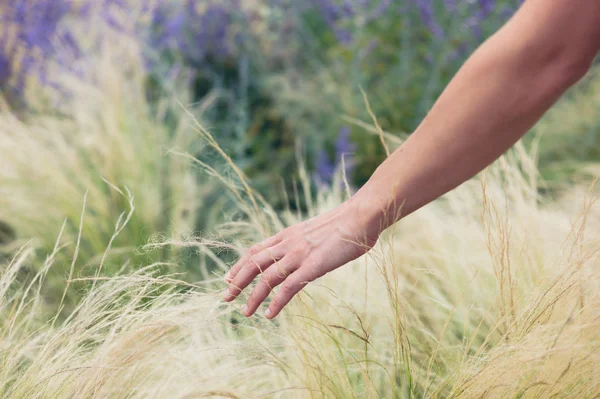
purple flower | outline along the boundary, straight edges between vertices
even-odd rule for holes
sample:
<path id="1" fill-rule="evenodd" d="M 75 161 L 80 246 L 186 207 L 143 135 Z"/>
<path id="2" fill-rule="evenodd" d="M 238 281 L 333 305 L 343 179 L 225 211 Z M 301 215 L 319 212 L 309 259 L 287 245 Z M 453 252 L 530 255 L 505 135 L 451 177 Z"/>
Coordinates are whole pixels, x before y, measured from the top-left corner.
<path id="1" fill-rule="evenodd" d="M 475 0 L 476 7 L 472 7 L 475 11 L 467 18 L 465 25 L 466 28 L 471 30 L 477 41 L 483 40 L 484 36 L 484 31 L 483 29 L 486 22 L 493 16 L 497 17 L 496 22 L 500 22 L 508 20 L 514 13 L 522 0 L 515 0 L 519 4 L 510 5 L 504 4 L 503 8 L 499 10 L 498 9 L 499 4 L 494 0 Z"/>
<path id="2" fill-rule="evenodd" d="M 313 4 L 319 9 L 326 23 L 336 36 L 337 40 L 344 45 L 352 44 L 353 36 L 351 31 L 343 26 L 345 22 L 352 18 L 356 15 L 356 10 L 351 1 L 345 0 L 340 4 L 334 0 L 312 0 Z"/>
<path id="3" fill-rule="evenodd" d="M 54 39 L 58 41 L 70 51 L 74 51 L 74 41 L 72 37 L 58 32 L 58 26 L 63 17 L 68 14 L 73 6 L 71 2 L 64 0 L 47 1 L 37 0 L 21 0 L 13 5 L 4 7 L 3 14 L 0 18 L 0 24 L 3 28 L 0 40 L 0 85 L 5 86 L 11 85 L 5 89 L 14 97 L 19 98 L 25 86 L 26 76 L 31 73 L 37 75 L 39 80 L 44 82 L 48 80 L 47 76 L 45 59 L 52 53 Z M 13 61 L 17 58 L 21 59 L 17 69 Z M 10 36 L 14 38 L 9 44 L 6 38 Z M 19 58 L 16 54 L 22 54 Z"/>
<path id="4" fill-rule="evenodd" d="M 392 5 L 393 0 L 381 0 L 377 6 L 373 9 L 367 18 L 367 21 L 371 21 L 376 20 L 382 17 L 389 10 L 391 5 Z"/>
<path id="5" fill-rule="evenodd" d="M 140 23 L 129 25 L 121 17 L 132 12 L 131 3 L 127 0 L 19 0 L 3 8 L 0 17 L 0 85 L 16 98 L 20 97 L 28 77 L 33 76 L 40 82 L 49 86 L 56 85 L 47 74 L 49 61 L 62 67 L 73 69 L 82 53 L 73 34 L 60 25 L 67 15 L 75 15 L 81 19 L 97 16 L 109 26 L 128 35 L 134 35 L 143 40 L 159 53 L 170 52 L 197 68 L 210 56 L 220 59 L 235 57 L 235 50 L 244 44 L 246 37 L 241 30 L 245 16 L 241 11 L 240 0 L 196 0 L 160 1 L 153 5 L 142 1 L 142 12 L 151 13 L 151 25 Z M 340 37 L 347 38 L 348 32 L 340 32 Z M 153 66 L 150 56 L 145 65 Z M 12 63 L 18 58 L 20 63 Z M 56 44 L 61 47 L 57 52 Z"/>
<path id="6" fill-rule="evenodd" d="M 494 9 L 496 5 L 494 0 L 478 0 L 479 5 L 481 10 L 481 14 L 483 18 L 487 17 L 490 13 L 491 14 Z"/>
<path id="7" fill-rule="evenodd" d="M 337 39 L 341 44 L 345 45 L 349 45 L 353 42 L 353 37 L 352 33 L 349 29 L 341 28 L 337 28 L 336 27 L 335 32 Z"/>
<path id="8" fill-rule="evenodd" d="M 322 149 L 318 152 L 317 158 L 316 169 L 314 179 L 318 185 L 329 185 L 333 179 L 334 174 L 335 170 L 335 165 L 331 161 L 326 151 Z"/>
<path id="9" fill-rule="evenodd" d="M 341 12 L 344 17 L 348 18 L 352 18 L 355 14 L 354 8 L 351 0 L 344 0 L 344 1 L 341 6 Z"/>
<path id="10" fill-rule="evenodd" d="M 10 78 L 12 69 L 10 61 L 3 52 L 0 52 L 0 86 Z"/>
<path id="11" fill-rule="evenodd" d="M 442 29 L 438 23 L 436 19 L 432 0 L 417 0 L 417 7 L 421 15 L 423 22 L 435 37 L 439 39 L 444 37 L 444 33 Z"/>
<path id="12" fill-rule="evenodd" d="M 176 3 L 163 3 L 154 9 L 152 15 L 152 32 L 150 41 L 158 51 L 170 51 L 181 57 L 185 62 L 197 66 L 202 64 L 209 55 L 222 59 L 233 57 L 235 53 L 235 48 L 244 37 L 236 32 L 236 27 L 244 24 L 239 20 L 245 17 L 240 11 L 241 7 L 239 0 L 210 1 L 204 0 L 185 0 L 184 6 L 176 7 Z M 204 7 L 199 7 L 200 3 Z"/>
<path id="13" fill-rule="evenodd" d="M 345 126 L 340 129 L 335 145 L 336 157 L 336 162 L 340 164 L 342 156 L 346 157 L 345 158 L 345 162 L 346 166 L 352 163 L 352 159 L 349 156 L 356 151 L 356 145 L 351 141 L 350 136 L 350 129 Z"/>
<path id="14" fill-rule="evenodd" d="M 322 148 L 317 155 L 316 169 L 312 179 L 320 186 L 328 186 L 332 183 L 337 168 L 341 166 L 343 156 L 344 164 L 344 173 L 349 177 L 351 176 L 356 164 L 352 154 L 356 151 L 356 145 L 350 140 L 350 130 L 347 126 L 340 129 L 335 145 L 335 160 L 332 162 L 326 151 Z"/>
<path id="15" fill-rule="evenodd" d="M 457 10 L 457 0 L 444 0 L 444 5 L 447 11 L 453 12 Z"/>
<path id="16" fill-rule="evenodd" d="M 124 0 L 104 0 L 100 2 L 93 0 L 19 0 L 10 5 L 3 8 L 3 13 L 0 17 L 0 25 L 2 29 L 0 40 L 0 83 L 15 101 L 22 102 L 22 96 L 27 77 L 32 76 L 45 85 L 59 89 L 58 85 L 48 74 L 49 60 L 76 73 L 74 60 L 81 56 L 81 51 L 73 34 L 60 25 L 67 15 L 76 15 L 80 18 L 87 18 L 91 16 L 93 11 L 98 11 L 99 15 L 110 25 L 118 26 L 119 22 L 115 17 L 114 11 L 126 9 L 128 3 Z M 7 37 L 13 39 L 8 43 Z M 56 44 L 61 48 L 57 51 Z M 19 63 L 13 63 L 17 58 Z"/>

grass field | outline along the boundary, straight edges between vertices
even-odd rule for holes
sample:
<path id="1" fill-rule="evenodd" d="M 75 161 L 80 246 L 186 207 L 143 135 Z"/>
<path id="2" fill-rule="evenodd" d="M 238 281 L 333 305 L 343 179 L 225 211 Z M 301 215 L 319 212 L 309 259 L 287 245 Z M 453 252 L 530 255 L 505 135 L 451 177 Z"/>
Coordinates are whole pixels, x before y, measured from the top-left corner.
<path id="1" fill-rule="evenodd" d="M 0 391 L 5 398 L 57 397 L 374 397 L 593 397 L 600 392 L 598 351 L 600 343 L 598 252 L 600 245 L 600 214 L 592 192 L 573 188 L 569 196 L 550 204 L 537 195 L 535 166 L 520 146 L 475 180 L 389 229 L 373 251 L 307 287 L 274 322 L 257 315 L 248 319 L 238 313 L 239 304 L 225 304 L 219 297 L 225 285 L 221 277 L 228 265 L 224 263 L 198 283 L 185 283 L 180 276 L 163 274 L 158 264 L 148 265 L 131 273 L 116 273 L 104 278 L 86 277 L 90 287 L 75 308 L 59 323 L 44 307 L 43 287 L 50 268 L 57 267 L 61 247 L 49 255 L 33 278 L 20 282 L 20 272 L 35 262 L 31 245 L 22 247 L 6 267 L 0 284 L 2 321 Z M 257 225 L 223 228 L 236 234 L 216 240 L 200 239 L 149 244 L 149 248 L 191 246 L 217 260 L 216 252 L 229 246 Z M 342 201 L 343 191 L 322 193 L 313 212 L 323 211 Z M 291 212 L 276 219 L 287 225 L 296 219 Z"/>
<path id="2" fill-rule="evenodd" d="M 240 309 L 249 290 L 231 304 L 222 301 L 223 275 L 251 244 L 344 202 L 386 153 L 364 103 L 362 89 L 386 132 L 383 142 L 395 149 L 408 134 L 464 55 L 498 24 L 510 1 L 497 1 L 492 11 L 475 13 L 467 26 L 479 34 L 466 43 L 456 21 L 470 9 L 463 4 L 453 11 L 426 1 L 394 21 L 395 8 L 383 2 L 353 2 L 345 12 L 338 2 L 316 1 L 313 8 L 290 2 L 166 1 L 138 8 L 128 1 L 100 1 L 95 14 L 81 2 L 62 1 L 64 14 L 42 13 L 43 0 L 26 0 L 23 7 L 0 6 L 3 17 L 30 21 L 12 24 L 0 41 L 0 226 L 0 397 L 9 399 L 58 398 L 594 398 L 600 396 L 600 209 L 598 202 L 600 81 L 597 69 L 569 93 L 513 149 L 477 177 L 386 230 L 372 251 L 309 285 L 273 320 L 242 316 Z M 74 61 L 59 50 L 71 33 L 77 42 Z M 216 22 L 214 32 L 193 21 Z M 203 43 L 201 55 L 188 42 Z"/>

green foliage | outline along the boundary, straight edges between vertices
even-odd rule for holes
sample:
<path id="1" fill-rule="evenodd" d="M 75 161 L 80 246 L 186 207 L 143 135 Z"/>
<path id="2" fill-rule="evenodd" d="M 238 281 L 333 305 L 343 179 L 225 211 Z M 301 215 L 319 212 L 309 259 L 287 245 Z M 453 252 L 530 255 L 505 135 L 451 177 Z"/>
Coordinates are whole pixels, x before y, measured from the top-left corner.
<path id="1" fill-rule="evenodd" d="M 161 263 L 167 270 L 169 263 L 183 255 L 186 251 L 172 251 L 165 248 L 149 253 L 137 251 L 155 235 L 192 234 L 195 229 L 199 209 L 209 210 L 210 206 L 204 203 L 204 197 L 214 189 L 212 183 L 200 180 L 188 160 L 170 155 L 170 150 L 182 148 L 195 153 L 201 150 L 197 135 L 190 127 L 180 105 L 176 125 L 167 125 L 161 109 L 176 110 L 173 105 L 166 106 L 167 98 L 156 104 L 154 113 L 145 98 L 144 79 L 138 59 L 119 53 L 115 63 L 114 53 L 98 54 L 93 80 L 85 81 L 68 74 L 61 77 L 69 81 L 72 97 L 53 112 L 46 111 L 18 116 L 5 108 L 0 116 L 0 217 L 5 233 L 0 243 L 8 254 L 23 240 L 32 239 L 42 254 L 52 252 L 58 231 L 65 222 L 61 245 L 76 243 L 76 250 L 60 252 L 60 267 L 52 269 L 46 294 L 49 302 L 60 301 L 60 281 L 81 276 L 112 274 L 123 267 L 123 259 L 128 259 L 128 267 L 137 268 L 140 264 Z M 103 254 L 107 246 L 113 247 L 110 257 Z M 130 49 L 125 45 L 121 50 L 128 53 Z M 17 244 L 6 238 L 18 239 Z M 193 272 L 191 263 L 187 268 Z"/>
<path id="2" fill-rule="evenodd" d="M 597 67 L 577 85 L 547 113 L 534 129 L 534 133 L 527 137 L 527 141 L 538 143 L 538 160 L 541 174 L 550 188 L 558 188 L 566 184 L 580 181 L 591 175 L 600 175 L 594 168 L 600 160 L 600 71 Z"/>
<path id="3" fill-rule="evenodd" d="M 374 111 L 383 129 L 398 135 L 412 132 L 428 112 L 436 99 L 469 54 L 509 17 L 515 2 L 499 1 L 492 12 L 473 23 L 477 9 L 462 3 L 453 12 L 436 8 L 435 16 L 444 36 L 436 35 L 424 21 L 418 7 L 405 3 L 392 6 L 376 18 L 368 19 L 367 9 L 337 23 L 353 38 L 349 43 L 339 41 L 315 7 L 300 14 L 303 35 L 300 39 L 305 46 L 303 57 L 292 67 L 271 75 L 269 90 L 275 97 L 275 106 L 279 108 L 295 131 L 307 132 L 310 137 L 307 144 L 309 163 L 314 166 L 314 154 L 317 148 L 333 141 L 336 133 L 344 123 L 341 117 L 345 115 L 369 122 L 371 117 L 366 113 L 360 87 L 368 94 Z M 360 127 L 354 127 L 352 138 L 358 143 L 357 166 L 354 183 L 362 185 L 385 156 L 377 137 L 366 135 Z"/>

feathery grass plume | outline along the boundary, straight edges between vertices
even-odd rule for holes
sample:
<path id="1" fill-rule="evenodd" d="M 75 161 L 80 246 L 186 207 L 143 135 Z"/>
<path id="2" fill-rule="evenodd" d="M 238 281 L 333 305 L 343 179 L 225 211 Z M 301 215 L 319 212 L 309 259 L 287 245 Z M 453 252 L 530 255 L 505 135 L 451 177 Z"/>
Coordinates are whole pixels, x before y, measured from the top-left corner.
<path id="1" fill-rule="evenodd" d="M 107 31 L 106 47 L 97 54 L 89 55 L 85 77 L 67 72 L 54 76 L 70 88 L 70 95 L 59 108 L 49 112 L 31 113 L 21 118 L 4 106 L 0 112 L 0 220 L 16 232 L 19 238 L 35 240 L 35 246 L 49 253 L 54 243 L 57 228 L 64 220 L 68 220 L 63 239 L 72 242 L 76 239 L 84 194 L 88 192 L 83 228 L 75 274 L 79 275 L 84 267 L 94 273 L 99 267 L 113 273 L 122 261 L 112 262 L 117 256 L 127 257 L 134 267 L 140 263 L 168 261 L 178 250 L 170 247 L 151 254 L 134 254 L 135 249 L 145 244 L 153 234 L 190 233 L 197 222 L 197 210 L 203 206 L 203 199 L 214 187 L 208 183 L 200 187 L 190 161 L 168 155 L 168 149 L 184 148 L 196 154 L 202 149 L 196 134 L 188 127 L 173 100 L 166 97 L 153 104 L 148 103 L 145 91 L 145 74 L 137 42 L 113 31 Z M 115 224 L 122 213 L 123 220 L 130 214 L 131 218 L 114 239 L 112 254 L 101 267 L 101 255 L 113 235 Z M 63 281 L 69 268 L 56 268 L 53 272 Z M 69 259 L 73 252 L 63 251 L 58 255 Z M 180 99 L 185 100 L 185 90 L 178 93 Z"/>
<path id="2" fill-rule="evenodd" d="M 356 397 L 563 397 L 592 398 L 600 393 L 600 318 L 600 288 L 599 281 L 600 217 L 593 190 L 580 200 L 580 205 L 547 202 L 537 194 L 537 169 L 520 145 L 486 172 L 387 230 L 371 252 L 307 286 L 273 322 L 259 316 L 245 318 L 236 311 L 250 291 L 232 304 L 222 303 L 219 292 L 226 286 L 220 278 L 208 278 L 194 285 L 160 273 L 155 264 L 129 274 L 92 278 L 97 283 L 61 325 L 45 324 L 37 306 L 39 293 L 14 279 L 32 253 L 26 246 L 1 273 L 0 396 L 8 398 L 50 397 L 175 398 L 204 397 L 283 397 L 287 398 Z M 225 224 L 220 241 L 200 240 L 163 245 L 195 246 L 225 269 L 229 268 L 213 252 L 237 244 L 239 239 L 259 239 L 264 232 L 301 220 L 290 211 L 277 216 L 257 193 L 240 204 L 249 221 Z M 344 193 L 340 187 L 328 193 L 322 192 L 312 211 L 318 213 L 341 203 Z M 56 255 L 52 255 L 29 287 L 38 286 Z"/>

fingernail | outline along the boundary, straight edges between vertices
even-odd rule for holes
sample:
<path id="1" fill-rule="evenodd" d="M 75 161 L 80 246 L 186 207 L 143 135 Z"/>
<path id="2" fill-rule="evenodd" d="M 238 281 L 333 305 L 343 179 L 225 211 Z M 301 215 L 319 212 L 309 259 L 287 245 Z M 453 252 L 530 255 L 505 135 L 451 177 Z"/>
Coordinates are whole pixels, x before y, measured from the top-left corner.
<path id="1" fill-rule="evenodd" d="M 264 316 L 267 318 L 269 318 L 271 314 L 271 310 L 270 309 L 266 309 L 265 313 L 264 311 Z"/>
<path id="2" fill-rule="evenodd" d="M 231 272 L 227 272 L 227 273 L 224 278 L 225 280 L 229 282 L 231 279 Z"/>
<path id="3" fill-rule="evenodd" d="M 229 298 L 230 294 L 230 291 L 231 290 L 227 289 L 223 292 L 223 299 L 225 299 L 225 300 Z"/>
<path id="4" fill-rule="evenodd" d="M 246 314 L 248 309 L 247 305 L 245 304 L 244 304 L 241 309 L 242 309 L 242 313 Z"/>

